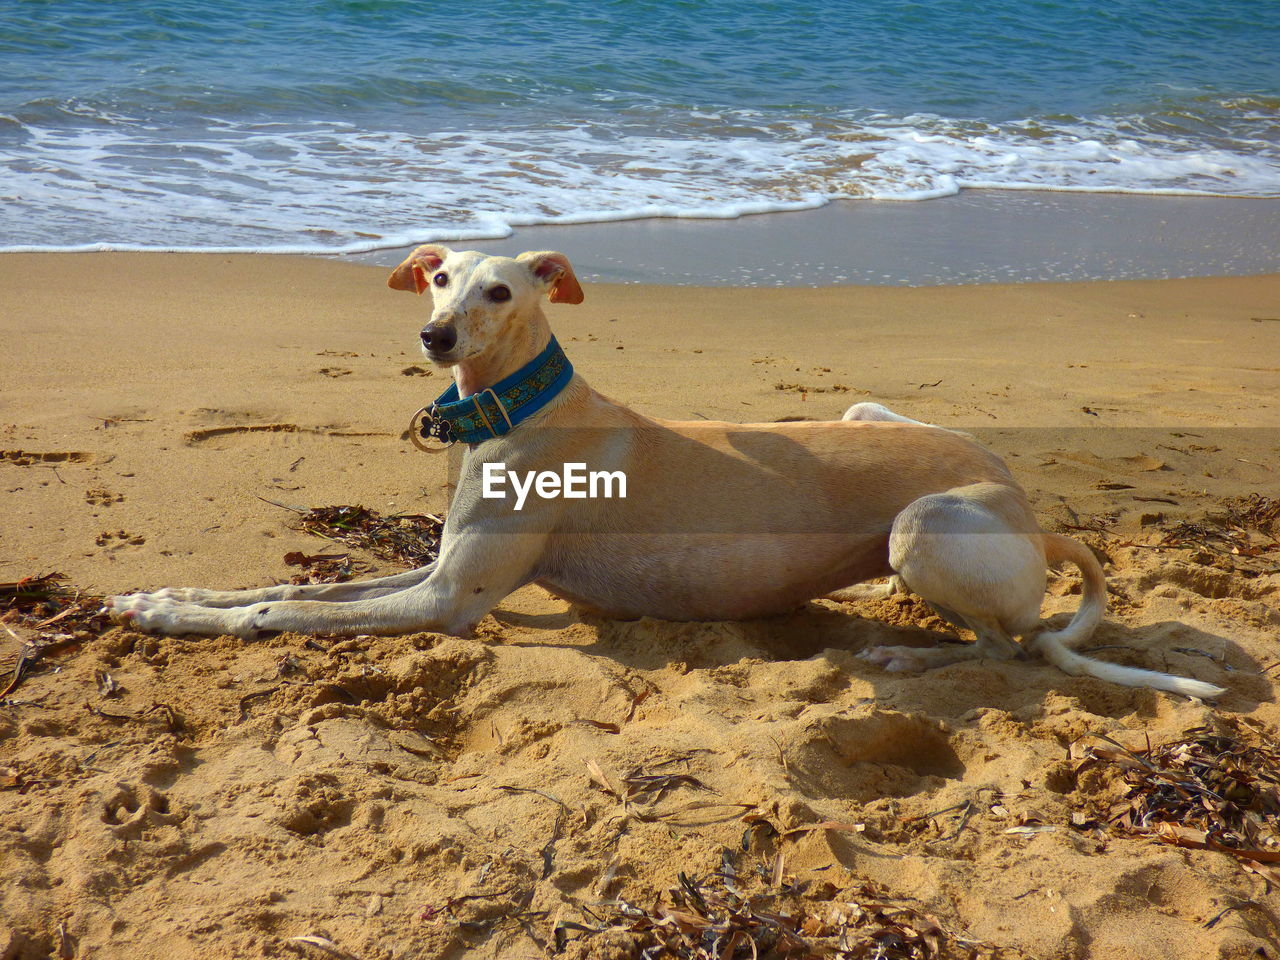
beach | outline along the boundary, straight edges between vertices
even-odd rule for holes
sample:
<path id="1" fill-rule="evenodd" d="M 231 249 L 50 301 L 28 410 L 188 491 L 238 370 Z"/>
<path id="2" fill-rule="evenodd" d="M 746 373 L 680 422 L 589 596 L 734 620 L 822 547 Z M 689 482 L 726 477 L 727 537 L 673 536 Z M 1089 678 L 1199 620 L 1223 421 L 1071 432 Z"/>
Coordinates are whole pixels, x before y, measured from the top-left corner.
<path id="1" fill-rule="evenodd" d="M 578 371 L 600 391 L 657 417 L 762 422 L 788 417 L 835 418 L 860 399 L 968 433 L 1005 458 L 1046 528 L 1083 539 L 1106 564 L 1111 608 L 1090 655 L 1211 681 L 1229 690 L 1216 705 L 1064 675 L 1042 661 L 962 663 L 920 675 L 889 674 L 856 658 L 864 647 L 959 639 L 919 601 L 813 602 L 787 616 L 736 624 L 597 621 L 533 586 L 504 599 L 471 637 L 159 639 L 114 626 L 75 631 L 11 692 L 0 716 L 0 957 L 292 956 L 624 958 L 642 938 L 640 917 L 665 905 L 681 930 L 695 913 L 680 874 L 723 893 L 724 877 L 772 908 L 817 918 L 804 935 L 819 941 L 841 904 L 886 904 L 915 932 L 936 926 L 944 955 L 1123 960 L 1272 957 L 1280 935 L 1274 876 L 1267 862 L 1127 833 L 1104 823 L 1127 789 L 1122 765 L 1086 751 L 1157 748 L 1201 727 L 1251 746 L 1276 743 L 1280 561 L 1273 499 L 1280 490 L 1280 275 L 941 286 L 680 286 L 649 273 L 638 283 L 588 283 L 582 306 L 549 305 L 551 325 Z M 296 528 L 299 509 L 355 503 L 386 514 L 440 514 L 448 508 L 448 458 L 419 453 L 404 438 L 410 415 L 447 385 L 416 347 L 430 302 L 386 288 L 386 266 L 290 256 L 109 253 L 0 256 L 2 581 L 58 572 L 91 596 L 176 585 L 240 588 L 290 579 L 286 555 L 349 552 Z M 1080 603 L 1077 576 L 1053 575 L 1044 614 L 1058 624 Z M 0 655 L 61 628 L 7 615 Z M 369 574 L 401 568 L 356 552 Z"/>
<path id="2" fill-rule="evenodd" d="M 1277 960 L 1280 945 L 1280 65 L 1274 4 L 990 0 L 982 5 L 613 1 L 606 5 L 493 0 L 437 12 L 403 0 L 312 0 L 305 4 L 64 1 L 0 5 L 0 866 L 0 960 L 247 960 L 290 956 L 339 960 L 1152 960 Z M 387 288 L 389 270 L 424 242 L 500 255 L 556 249 L 573 261 L 586 301 L 546 309 L 574 369 L 599 391 L 653 417 L 737 423 L 835 419 L 863 400 L 966 434 L 1007 462 L 1045 530 L 1084 541 L 1105 568 L 1108 610 L 1085 655 L 1223 686 L 1215 703 L 1067 675 L 1040 659 L 964 662 L 920 674 L 887 672 L 859 656 L 874 646 L 972 643 L 911 594 L 847 603 L 821 597 L 768 620 L 687 623 L 603 620 L 532 584 L 502 598 L 468 635 L 155 638 L 109 621 L 102 597 L 174 586 L 238 588 L 392 575 L 436 556 L 461 457 L 422 452 L 409 441 L 411 418 L 452 383 L 419 349 L 432 301 Z M 1050 573 L 1042 614 L 1052 630 L 1082 605 L 1075 568 Z M 776 504 L 746 502 L 742 525 L 776 526 Z"/>

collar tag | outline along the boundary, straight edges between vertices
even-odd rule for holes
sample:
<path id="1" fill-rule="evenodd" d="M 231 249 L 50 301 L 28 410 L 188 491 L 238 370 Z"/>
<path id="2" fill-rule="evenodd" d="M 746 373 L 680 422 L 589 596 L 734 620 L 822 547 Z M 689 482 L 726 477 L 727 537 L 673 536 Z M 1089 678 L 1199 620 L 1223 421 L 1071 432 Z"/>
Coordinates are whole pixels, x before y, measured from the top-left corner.
<path id="1" fill-rule="evenodd" d="M 450 434 L 448 421 L 437 417 L 435 413 L 435 403 L 417 411 L 411 419 L 408 432 L 410 441 L 421 451 L 429 453 L 439 453 L 444 452 L 457 441 Z M 440 445 L 428 445 L 428 440 L 435 440 Z"/>

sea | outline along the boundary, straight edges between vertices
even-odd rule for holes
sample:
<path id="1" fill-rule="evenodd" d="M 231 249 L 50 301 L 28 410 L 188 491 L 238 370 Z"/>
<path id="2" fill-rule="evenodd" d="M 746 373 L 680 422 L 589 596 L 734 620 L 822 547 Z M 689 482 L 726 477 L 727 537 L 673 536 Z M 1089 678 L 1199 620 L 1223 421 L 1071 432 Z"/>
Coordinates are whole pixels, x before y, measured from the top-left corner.
<path id="1" fill-rule="evenodd" d="M 519 227 L 664 218 L 725 218 L 867 200 L 922 204 L 975 191 L 1049 191 L 1243 198 L 1280 198 L 1280 0 L 1001 0 L 898 2 L 887 0 L 537 0 L 420 3 L 409 0 L 0 0 L 0 250 L 176 250 L 353 254 L 424 242 L 506 237 Z"/>

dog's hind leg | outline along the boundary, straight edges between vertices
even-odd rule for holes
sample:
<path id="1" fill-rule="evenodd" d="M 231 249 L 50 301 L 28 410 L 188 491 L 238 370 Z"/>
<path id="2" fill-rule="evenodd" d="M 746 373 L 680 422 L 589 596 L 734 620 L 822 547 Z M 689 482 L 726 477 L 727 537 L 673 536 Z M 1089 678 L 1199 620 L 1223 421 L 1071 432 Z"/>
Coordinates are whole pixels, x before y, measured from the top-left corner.
<path id="1" fill-rule="evenodd" d="M 886 583 L 859 583 L 833 591 L 822 598 L 839 602 L 852 602 L 862 600 L 874 600 L 885 599 L 898 593 L 906 592 L 906 587 L 898 576 L 891 576 Z"/>
<path id="2" fill-rule="evenodd" d="M 914 501 L 896 517 L 890 535 L 890 564 L 900 581 L 952 624 L 973 630 L 978 640 L 973 645 L 932 648 L 880 647 L 863 652 L 863 658 L 892 670 L 925 669 L 974 658 L 1009 659 L 1026 657 L 1014 638 L 1038 625 L 1040 605 L 1046 586 L 1045 559 L 1033 517 L 1017 489 L 987 482 L 927 496 Z"/>
<path id="3" fill-rule="evenodd" d="M 890 535 L 890 565 L 908 588 L 931 604 L 952 613 L 977 634 L 974 645 L 932 648 L 876 647 L 860 656 L 891 670 L 918 670 L 977 658 L 1008 659 L 1024 655 L 1013 637 L 1029 637 L 1026 646 L 1069 674 L 1090 676 L 1124 685 L 1166 690 L 1188 696 L 1211 698 L 1224 692 L 1222 688 L 1206 682 L 1091 659 L 1073 651 L 1093 634 L 1106 610 L 1106 583 L 1100 566 L 1088 548 L 1071 538 L 1041 532 L 1022 494 L 1014 487 L 991 483 L 980 483 L 918 498 L 896 517 Z M 1065 561 L 1077 565 L 1085 580 L 1081 604 L 1069 624 L 1063 629 L 1039 632 L 1040 609 L 1047 582 L 1046 565 Z"/>
<path id="4" fill-rule="evenodd" d="M 897 594 L 903 594 L 911 592 L 899 576 L 894 575 L 884 583 L 860 583 L 828 593 L 821 598 L 838 602 L 850 602 L 886 599 Z M 927 605 L 942 619 L 956 627 L 964 629 L 972 629 L 970 625 L 954 612 L 937 604 L 926 601 Z"/>
<path id="5" fill-rule="evenodd" d="M 958 617 L 955 625 L 973 630 L 977 640 L 971 644 L 950 644 L 934 647 L 880 646 L 867 649 L 857 656 L 892 672 L 917 672 L 968 660 L 1026 658 L 1024 651 L 998 624 L 964 620 Z"/>

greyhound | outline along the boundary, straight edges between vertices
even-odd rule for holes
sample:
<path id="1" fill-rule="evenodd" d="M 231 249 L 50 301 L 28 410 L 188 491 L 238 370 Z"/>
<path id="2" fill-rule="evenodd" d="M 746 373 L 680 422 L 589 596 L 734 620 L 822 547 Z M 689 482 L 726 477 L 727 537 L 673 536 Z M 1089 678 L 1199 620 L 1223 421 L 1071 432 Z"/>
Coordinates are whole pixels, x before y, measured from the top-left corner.
<path id="1" fill-rule="evenodd" d="M 874 647 L 861 656 L 890 671 L 921 670 L 968 659 L 1009 659 L 1037 652 L 1068 673 L 1210 699 L 1225 690 L 1205 682 L 1088 659 L 1073 649 L 1090 637 L 1106 612 L 1106 584 L 1097 559 L 1082 543 L 1041 529 L 1023 492 L 1001 460 L 964 434 L 903 417 L 878 404 L 857 404 L 840 421 L 749 424 L 652 419 L 596 392 L 576 373 L 553 336 L 540 302 L 581 303 L 583 291 L 566 256 L 545 250 L 508 258 L 420 245 L 390 276 L 389 287 L 420 294 L 430 288 L 434 307 L 420 338 L 427 358 L 454 373 L 454 384 L 422 417 L 422 436 L 464 447 L 460 480 L 445 523 L 438 558 L 420 569 L 363 582 L 223 591 L 179 587 L 109 598 L 113 618 L 157 633 L 254 636 L 283 631 L 357 635 L 430 631 L 464 635 L 505 596 L 530 582 L 606 617 L 731 621 L 777 614 L 823 596 L 846 599 L 910 589 L 950 621 L 974 631 L 976 643 L 930 648 Z M 625 478 L 625 497 L 575 496 L 567 484 L 544 483 L 516 509 L 513 496 L 493 496 L 494 477 L 554 472 L 576 464 Z M 1067 561 L 1083 576 L 1082 603 L 1062 629 L 1042 630 L 1040 613 L 1049 567 Z"/>

